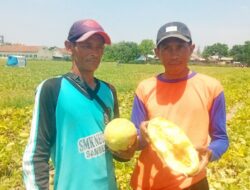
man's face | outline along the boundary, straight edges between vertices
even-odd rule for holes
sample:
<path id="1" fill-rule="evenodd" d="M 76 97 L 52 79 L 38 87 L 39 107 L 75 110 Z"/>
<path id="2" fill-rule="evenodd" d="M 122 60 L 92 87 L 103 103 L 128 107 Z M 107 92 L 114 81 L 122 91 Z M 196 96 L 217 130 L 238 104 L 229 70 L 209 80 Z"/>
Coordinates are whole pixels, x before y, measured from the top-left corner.
<path id="1" fill-rule="evenodd" d="M 90 37 L 86 40 L 82 42 L 80 42 L 72 43 L 71 49 L 73 62 L 74 66 L 76 66 L 81 73 L 84 72 L 94 72 L 98 67 L 100 63 L 104 50 L 104 41 L 102 37 L 100 35 L 96 34 Z"/>
<path id="2" fill-rule="evenodd" d="M 182 70 L 186 68 L 187 68 L 188 62 L 191 55 L 195 46 L 188 43 L 180 39 L 176 38 L 168 38 L 159 44 L 155 51 L 156 54 L 161 61 L 165 68 L 165 70 L 167 70 L 170 72 L 174 72 L 178 73 L 178 71 Z"/>

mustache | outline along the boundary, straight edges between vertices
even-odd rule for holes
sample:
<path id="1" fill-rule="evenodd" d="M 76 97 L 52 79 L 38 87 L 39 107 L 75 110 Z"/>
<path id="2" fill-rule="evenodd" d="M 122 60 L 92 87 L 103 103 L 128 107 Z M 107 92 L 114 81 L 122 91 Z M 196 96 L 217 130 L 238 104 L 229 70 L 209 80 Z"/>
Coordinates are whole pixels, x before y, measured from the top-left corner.
<path id="1" fill-rule="evenodd" d="M 92 62 L 101 60 L 99 59 L 101 58 L 94 56 L 90 56 L 92 57 L 86 58 L 86 61 L 91 61 Z"/>

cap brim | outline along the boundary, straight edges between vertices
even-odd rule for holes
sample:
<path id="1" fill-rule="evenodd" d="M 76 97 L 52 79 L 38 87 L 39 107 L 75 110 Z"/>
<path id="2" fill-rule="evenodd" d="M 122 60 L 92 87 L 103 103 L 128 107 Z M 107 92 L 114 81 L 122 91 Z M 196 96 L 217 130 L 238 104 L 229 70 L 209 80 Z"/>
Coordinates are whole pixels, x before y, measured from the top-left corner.
<path id="1" fill-rule="evenodd" d="M 84 34 L 79 38 L 75 41 L 78 42 L 82 42 L 86 40 L 90 37 L 95 34 L 98 34 L 102 36 L 104 40 L 105 44 L 111 45 L 109 44 L 111 44 L 111 40 L 107 33 L 100 31 L 90 31 Z"/>
<path id="2" fill-rule="evenodd" d="M 188 38 L 182 35 L 178 34 L 173 34 L 166 36 L 162 38 L 158 41 L 157 46 L 164 40 L 170 38 L 178 38 L 186 42 L 190 42 L 192 41 Z"/>

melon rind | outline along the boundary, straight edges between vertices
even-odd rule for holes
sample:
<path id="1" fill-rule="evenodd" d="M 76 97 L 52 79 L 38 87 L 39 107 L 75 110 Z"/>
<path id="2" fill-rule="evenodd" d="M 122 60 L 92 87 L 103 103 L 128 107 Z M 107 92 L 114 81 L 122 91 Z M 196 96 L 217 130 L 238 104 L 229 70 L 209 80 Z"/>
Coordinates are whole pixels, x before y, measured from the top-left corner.
<path id="1" fill-rule="evenodd" d="M 124 151 L 128 149 L 135 141 L 137 136 L 137 131 L 134 125 L 130 120 L 123 118 L 116 118 L 109 122 L 105 128 L 104 133 L 104 139 L 106 144 L 109 148 L 110 149 L 114 151 Z"/>

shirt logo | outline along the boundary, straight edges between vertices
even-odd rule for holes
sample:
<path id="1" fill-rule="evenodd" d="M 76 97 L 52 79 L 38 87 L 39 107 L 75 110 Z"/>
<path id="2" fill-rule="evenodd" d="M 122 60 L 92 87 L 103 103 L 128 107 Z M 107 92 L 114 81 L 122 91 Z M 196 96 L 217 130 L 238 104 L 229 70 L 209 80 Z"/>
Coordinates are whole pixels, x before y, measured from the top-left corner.
<path id="1" fill-rule="evenodd" d="M 105 153 L 105 145 L 104 136 L 102 132 L 92 135 L 82 138 L 81 137 L 78 141 L 78 149 L 79 153 L 83 153 L 86 159 L 89 159 L 94 158 L 101 155 Z"/>

